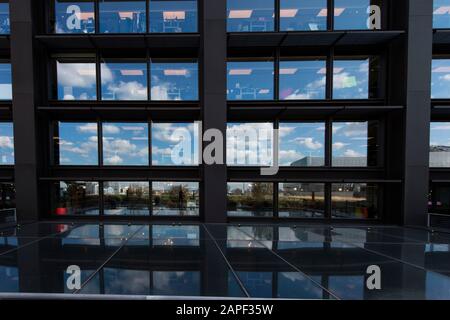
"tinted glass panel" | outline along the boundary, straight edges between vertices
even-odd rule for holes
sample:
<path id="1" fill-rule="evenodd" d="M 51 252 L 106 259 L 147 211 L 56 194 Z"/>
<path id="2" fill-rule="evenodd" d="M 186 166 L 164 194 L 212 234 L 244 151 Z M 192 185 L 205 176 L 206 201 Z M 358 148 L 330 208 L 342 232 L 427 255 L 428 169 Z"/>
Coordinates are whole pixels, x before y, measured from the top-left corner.
<path id="1" fill-rule="evenodd" d="M 98 134 L 97 123 L 76 123 L 60 122 L 55 125 L 54 132 L 54 147 L 55 163 L 62 165 L 98 165 Z"/>
<path id="2" fill-rule="evenodd" d="M 147 77 L 147 63 L 102 63 L 101 66 L 102 96 L 102 100 L 148 100 Z"/>
<path id="3" fill-rule="evenodd" d="M 153 209 L 152 214 L 156 216 L 199 216 L 199 184 L 196 182 L 152 182 L 152 199 Z"/>
<path id="4" fill-rule="evenodd" d="M 274 0 L 227 0 L 227 28 L 228 32 L 257 32 L 274 31 Z"/>
<path id="5" fill-rule="evenodd" d="M 296 166 L 300 167 L 319 166 L 323 166 L 325 163 L 324 159 L 325 155 L 325 123 L 280 123 L 279 128 L 280 141 L 279 148 L 279 164 L 282 166 Z"/>
<path id="6" fill-rule="evenodd" d="M 226 144 L 227 152 L 227 165 L 248 166 L 268 166 L 272 164 L 273 152 L 272 146 L 273 144 L 273 123 L 229 123 L 227 126 L 227 140 Z"/>
<path id="7" fill-rule="evenodd" d="M 327 30 L 327 0 L 280 0 L 280 31 L 308 31 Z"/>
<path id="8" fill-rule="evenodd" d="M 153 62 L 151 65 L 151 100 L 194 100 L 192 101 L 198 100 L 198 64 L 195 62 L 178 62 L 169 62 L 165 63 Z"/>
<path id="9" fill-rule="evenodd" d="M 0 3 L 0 34 L 9 34 L 10 32 L 10 26 L 9 7 L 9 3 Z"/>
<path id="10" fill-rule="evenodd" d="M 0 63 L 0 100 L 12 100 L 12 87 L 11 64 L 9 63 Z"/>
<path id="11" fill-rule="evenodd" d="M 177 165 L 178 166 L 193 166 L 198 165 L 198 151 L 199 128 L 197 123 L 152 123 L 152 165 L 169 166 Z"/>
<path id="12" fill-rule="evenodd" d="M 448 0 L 433 0 L 433 28 L 450 28 L 450 1 Z"/>
<path id="13" fill-rule="evenodd" d="M 150 32 L 161 33 L 178 33 L 197 32 L 197 1 L 185 0 L 172 1 L 164 0 L 150 0 Z"/>
<path id="14" fill-rule="evenodd" d="M 103 133 L 103 159 L 104 165 L 149 165 L 148 148 L 148 123 L 102 123 Z"/>
<path id="15" fill-rule="evenodd" d="M 270 100 L 274 99 L 273 90 L 274 83 L 273 78 L 274 66 L 272 61 L 241 61 L 237 62 L 228 62 L 227 66 L 228 70 L 227 85 L 227 94 L 228 100 Z"/>
<path id="16" fill-rule="evenodd" d="M 149 206 L 150 202 L 149 186 L 149 182 L 103 182 L 104 202 L 104 215 L 127 216 L 142 216 L 150 214 Z"/>
<path id="17" fill-rule="evenodd" d="M 57 84 L 58 100 L 96 100 L 96 68 L 95 63 L 73 63 L 57 62 Z"/>
<path id="18" fill-rule="evenodd" d="M 94 2 L 83 1 L 83 2 L 78 1 L 78 2 L 73 1 L 55 0 L 55 33 L 95 33 L 95 15 Z"/>
<path id="19" fill-rule="evenodd" d="M 358 184 L 332 184 L 332 217 L 336 218 L 369 219 L 374 219 L 378 218 L 378 186 L 373 184 L 360 183 Z"/>
<path id="20" fill-rule="evenodd" d="M 325 99 L 326 87 L 326 61 L 322 60 L 315 61 L 280 61 L 280 82 L 279 86 L 281 100 L 298 100 L 321 99 Z"/>
<path id="21" fill-rule="evenodd" d="M 99 5 L 100 17 L 100 33 L 146 33 L 146 1 L 100 1 Z"/>
<path id="22" fill-rule="evenodd" d="M 432 184 L 429 196 L 429 212 L 432 213 L 444 214 L 449 215 L 450 213 L 450 184 L 446 183 Z"/>
<path id="23" fill-rule="evenodd" d="M 431 96 L 432 99 L 443 99 L 450 98 L 450 59 L 433 59 L 432 63 Z"/>
<path id="24" fill-rule="evenodd" d="M 228 216 L 264 217 L 268 217 L 273 216 L 273 183 L 243 183 L 228 183 Z"/>
<path id="25" fill-rule="evenodd" d="M 334 60 L 333 89 L 333 99 L 369 99 L 369 59 L 362 60 Z"/>
<path id="26" fill-rule="evenodd" d="M 313 218 L 324 218 L 325 202 L 325 184 L 303 183 L 279 183 L 279 217 Z"/>
<path id="27" fill-rule="evenodd" d="M 450 167 L 450 122 L 431 122 L 430 143 L 430 167 Z"/>
<path id="28" fill-rule="evenodd" d="M 377 122 L 335 122 L 333 125 L 333 141 L 332 150 L 333 154 L 332 161 L 332 166 L 343 167 L 357 167 L 374 166 L 378 165 L 377 154 L 378 150 L 377 133 L 378 126 Z"/>
<path id="29" fill-rule="evenodd" d="M 0 165 L 14 165 L 14 140 L 13 125 L 12 123 L 0 122 Z"/>
<path id="30" fill-rule="evenodd" d="M 76 182 L 62 181 L 53 185 L 53 196 L 54 200 L 53 205 L 53 214 L 58 216 L 73 215 L 99 215 L 99 186 L 98 182 L 84 182 L 78 181 Z"/>
<path id="31" fill-rule="evenodd" d="M 376 5 L 381 9 L 380 5 L 380 1 L 372 0 L 335 0 L 334 3 L 335 7 L 334 12 L 334 30 L 353 30 L 376 29 L 381 29 L 381 12 L 377 9 L 369 6 Z"/>
<path id="32" fill-rule="evenodd" d="M 0 183 L 0 223 L 11 223 L 16 222 L 15 215 L 16 202 L 15 200 L 16 196 L 15 187 L 14 183 Z M 1 239 L 0 242 L 1 245 Z"/>

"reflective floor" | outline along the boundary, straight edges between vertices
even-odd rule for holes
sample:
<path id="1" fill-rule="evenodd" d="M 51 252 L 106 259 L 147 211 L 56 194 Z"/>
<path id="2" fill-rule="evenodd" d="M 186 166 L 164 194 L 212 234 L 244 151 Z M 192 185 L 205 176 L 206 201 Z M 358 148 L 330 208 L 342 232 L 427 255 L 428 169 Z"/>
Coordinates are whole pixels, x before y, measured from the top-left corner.
<path id="1" fill-rule="evenodd" d="M 51 293 L 112 295 L 282 298 L 311 299 L 450 299 L 450 234 L 430 232 L 418 229 L 391 227 L 349 227 L 335 226 L 245 225 L 239 226 L 212 224 L 184 225 L 69 224 L 53 223 L 37 223 L 9 229 L 0 229 L 0 296 L 11 293 Z M 369 290 L 367 282 L 374 283 L 368 272 L 368 266 L 379 266 L 381 273 L 381 290 Z M 73 280 L 67 270 L 69 266 L 78 266 L 81 271 L 81 289 L 72 288 Z"/>

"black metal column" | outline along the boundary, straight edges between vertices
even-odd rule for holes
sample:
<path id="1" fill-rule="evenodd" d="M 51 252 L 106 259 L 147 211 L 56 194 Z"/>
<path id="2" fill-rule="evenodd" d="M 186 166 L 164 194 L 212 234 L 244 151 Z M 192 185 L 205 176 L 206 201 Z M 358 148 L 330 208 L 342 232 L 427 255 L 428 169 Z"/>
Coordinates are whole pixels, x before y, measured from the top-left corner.
<path id="1" fill-rule="evenodd" d="M 225 140 L 226 134 L 227 111 L 226 94 L 226 71 L 227 45 L 226 22 L 226 0 L 202 0 L 201 0 L 203 17 L 202 22 L 202 58 L 203 62 L 202 69 L 203 98 L 202 103 L 203 111 L 203 130 L 214 129 L 220 130 Z M 203 211 L 205 222 L 226 222 L 227 192 L 227 169 L 225 164 L 203 165 Z M 225 142 L 223 145 L 225 149 Z"/>
<path id="2" fill-rule="evenodd" d="M 35 106 L 36 97 L 35 86 L 34 41 L 33 7 L 40 4 L 35 0 L 15 0 L 10 2 L 11 40 L 11 53 L 13 96 L 13 114 L 15 149 L 15 173 L 17 222 L 35 221 L 39 219 L 37 160 L 37 130 Z"/>
<path id="3" fill-rule="evenodd" d="M 427 199 L 429 174 L 429 153 L 431 86 L 432 37 L 432 1 L 426 0 L 409 0 L 408 5 L 407 40 L 407 59 L 405 79 L 407 85 L 406 92 L 405 137 L 404 190 L 403 223 L 409 225 L 425 226 L 427 222 L 426 216 L 428 203 Z"/>

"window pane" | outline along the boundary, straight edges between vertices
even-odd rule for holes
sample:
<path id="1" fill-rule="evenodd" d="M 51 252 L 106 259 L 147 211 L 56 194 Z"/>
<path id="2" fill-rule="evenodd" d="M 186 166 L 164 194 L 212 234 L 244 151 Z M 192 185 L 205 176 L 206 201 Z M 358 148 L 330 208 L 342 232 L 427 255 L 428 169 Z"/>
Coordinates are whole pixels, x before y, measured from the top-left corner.
<path id="1" fill-rule="evenodd" d="M 450 167 L 450 122 L 431 122 L 430 143 L 430 167 Z"/>
<path id="2" fill-rule="evenodd" d="M 229 123 L 227 126 L 227 141 L 226 143 L 227 165 L 234 166 L 269 166 L 272 164 L 273 154 L 273 123 Z"/>
<path id="3" fill-rule="evenodd" d="M 155 216 L 199 216 L 199 183 L 195 182 L 152 182 L 152 196 L 153 210 L 152 214 Z"/>
<path id="4" fill-rule="evenodd" d="M 103 133 L 103 159 L 104 165 L 122 166 L 127 165 L 138 165 L 145 166 L 149 164 L 148 147 L 148 123 L 102 123 Z"/>
<path id="5" fill-rule="evenodd" d="M 334 60 L 333 89 L 333 99 L 369 99 L 369 94 L 368 90 L 369 86 L 369 59 L 362 60 Z"/>
<path id="6" fill-rule="evenodd" d="M 429 212 L 432 213 L 444 214 L 449 215 L 450 213 L 450 185 L 447 183 L 440 183 L 438 184 L 434 183 L 431 187 L 430 197 L 429 202 Z"/>
<path id="7" fill-rule="evenodd" d="M 324 201 L 325 197 L 325 184 L 305 183 L 279 183 L 279 217 L 311 218 L 323 218 L 325 207 Z"/>
<path id="8" fill-rule="evenodd" d="M 259 183 L 245 182 L 243 183 L 228 183 L 228 216 L 263 217 L 269 217 L 273 216 L 273 183 Z"/>
<path id="9" fill-rule="evenodd" d="M 332 217 L 337 218 L 368 219 L 374 219 L 378 218 L 378 186 L 374 184 L 359 183 L 357 184 L 332 184 Z"/>
<path id="10" fill-rule="evenodd" d="M 9 7 L 9 3 L 0 3 L 0 34 L 10 34 L 10 24 Z"/>
<path id="11" fill-rule="evenodd" d="M 152 123 L 152 164 L 158 166 L 197 166 L 199 163 L 198 155 L 199 157 L 199 127 L 197 123 Z"/>
<path id="12" fill-rule="evenodd" d="M 12 81 L 11 68 L 11 64 L 9 63 L 0 63 L 0 100 L 12 100 Z"/>
<path id="13" fill-rule="evenodd" d="M 378 122 L 335 122 L 333 125 L 332 165 L 338 167 L 353 167 L 378 166 L 378 139 L 377 134 L 378 126 Z"/>
<path id="14" fill-rule="evenodd" d="M 79 181 L 75 182 L 70 181 L 62 181 L 53 185 L 53 195 L 54 199 L 53 208 L 53 214 L 58 216 L 75 215 L 99 215 L 99 186 L 98 182 L 83 182 Z"/>
<path id="15" fill-rule="evenodd" d="M 55 128 L 54 145 L 55 163 L 62 165 L 98 165 L 98 136 L 97 123 L 79 123 L 59 122 Z"/>
<path id="16" fill-rule="evenodd" d="M 96 68 L 95 63 L 73 63 L 57 62 L 57 80 L 58 100 L 96 100 Z"/>
<path id="17" fill-rule="evenodd" d="M 327 30 L 327 0 L 280 0 L 280 31 L 308 31 Z"/>
<path id="18" fill-rule="evenodd" d="M 450 28 L 450 0 L 433 0 L 433 28 Z"/>
<path id="19" fill-rule="evenodd" d="M 257 32 L 274 31 L 274 0 L 227 0 L 227 32 Z"/>
<path id="20" fill-rule="evenodd" d="M 147 75 L 147 63 L 101 63 L 102 100 L 148 100 Z"/>
<path id="21" fill-rule="evenodd" d="M 95 33 L 95 17 L 94 2 L 77 2 L 73 1 L 55 0 L 55 33 Z"/>
<path id="22" fill-rule="evenodd" d="M 376 5 L 380 6 L 380 1 L 368 0 L 335 0 L 334 19 L 334 30 L 362 30 L 369 29 L 368 23 L 370 8 L 371 5 Z M 371 18 L 374 18 L 373 14 Z"/>
<path id="23" fill-rule="evenodd" d="M 450 59 L 433 59 L 432 63 L 431 98 L 434 99 L 443 99 L 450 98 Z"/>
<path id="24" fill-rule="evenodd" d="M 150 32 L 161 33 L 178 33 L 197 32 L 197 1 L 187 0 L 170 1 L 164 0 L 150 0 Z"/>
<path id="25" fill-rule="evenodd" d="M 104 198 L 104 215 L 125 216 L 144 216 L 150 214 L 149 206 L 150 202 L 149 187 L 149 182 L 104 182 L 103 186 Z"/>
<path id="26" fill-rule="evenodd" d="M 15 184 L 11 183 L 4 182 L 6 183 L 0 183 L 0 223 L 15 223 L 16 221 L 15 211 L 16 205 L 16 200 L 15 202 L 16 197 Z M 1 239 L 0 242 L 1 244 Z"/>
<path id="27" fill-rule="evenodd" d="M 325 99 L 326 89 L 326 61 L 322 60 L 318 60 L 314 61 L 280 61 L 280 100 L 298 100 L 321 99 Z"/>
<path id="28" fill-rule="evenodd" d="M 228 70 L 227 85 L 227 96 L 228 100 L 271 100 L 274 98 L 273 91 L 274 79 L 273 81 L 274 66 L 272 61 L 242 61 L 238 62 L 228 62 L 227 66 Z"/>
<path id="29" fill-rule="evenodd" d="M 106 1 L 104 0 L 99 2 L 100 20 L 100 33 L 146 33 L 146 1 Z"/>
<path id="30" fill-rule="evenodd" d="M 279 128 L 279 137 L 280 141 L 279 150 L 279 164 L 282 166 L 309 167 L 316 166 L 324 166 L 325 150 L 325 123 L 280 123 Z"/>
<path id="31" fill-rule="evenodd" d="M 162 225 L 152 225 L 152 240 L 154 246 L 164 246 L 168 245 L 177 246 L 181 246 L 198 247 L 200 244 L 200 227 L 198 226 L 184 225 L 180 226 Z"/>
<path id="32" fill-rule="evenodd" d="M 1 159 L 0 165 L 14 165 L 14 141 L 13 124 L 5 122 L 0 122 L 0 161 Z"/>
<path id="33" fill-rule="evenodd" d="M 177 62 L 172 62 L 168 63 L 151 63 L 151 100 L 161 101 L 174 100 L 189 100 L 193 101 L 198 100 L 198 63 L 196 62 L 187 63 Z"/>

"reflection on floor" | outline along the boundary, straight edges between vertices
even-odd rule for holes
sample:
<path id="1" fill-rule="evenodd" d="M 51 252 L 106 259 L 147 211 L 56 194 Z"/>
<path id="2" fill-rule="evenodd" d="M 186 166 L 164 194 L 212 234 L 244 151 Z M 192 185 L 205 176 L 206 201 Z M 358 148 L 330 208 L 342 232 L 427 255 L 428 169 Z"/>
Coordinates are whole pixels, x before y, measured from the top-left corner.
<path id="1" fill-rule="evenodd" d="M 269 225 L 246 225 L 238 226 L 214 224 L 180 225 L 144 224 L 137 225 L 115 224 L 82 224 L 36 223 L 16 228 L 0 229 L 0 295 L 12 293 L 50 293 L 115 295 L 241 297 L 317 299 L 450 299 L 450 234 L 429 232 L 424 230 L 394 227 L 352 227 Z M 366 285 L 369 277 L 367 267 L 377 265 L 381 270 L 381 290 L 369 290 Z M 66 283 L 72 283 L 67 268 L 74 265 L 81 269 L 81 289 L 70 289 Z"/>

